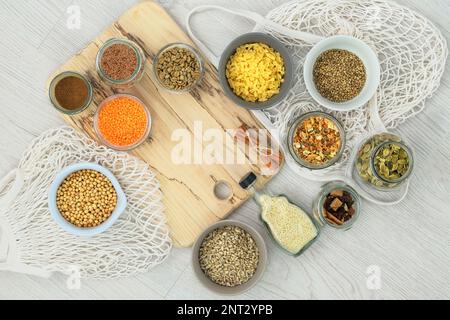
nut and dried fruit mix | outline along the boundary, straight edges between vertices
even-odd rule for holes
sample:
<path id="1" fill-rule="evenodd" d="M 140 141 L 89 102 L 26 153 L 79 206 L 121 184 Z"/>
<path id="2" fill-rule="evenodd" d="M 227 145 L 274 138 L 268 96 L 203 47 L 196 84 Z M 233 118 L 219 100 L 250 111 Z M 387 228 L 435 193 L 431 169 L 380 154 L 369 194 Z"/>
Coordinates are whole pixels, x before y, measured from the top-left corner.
<path id="1" fill-rule="evenodd" d="M 342 145 L 342 138 L 339 130 L 336 124 L 331 120 L 322 116 L 312 116 L 307 118 L 298 125 L 295 131 L 292 143 L 292 146 L 297 156 L 307 162 L 313 165 L 322 165 L 334 159 L 338 154 Z"/>
<path id="2" fill-rule="evenodd" d="M 352 218 L 355 213 L 355 202 L 352 196 L 347 190 L 337 189 L 327 194 L 325 200 L 323 204 L 323 215 L 325 219 L 332 224 L 338 225 L 342 225 Z"/>

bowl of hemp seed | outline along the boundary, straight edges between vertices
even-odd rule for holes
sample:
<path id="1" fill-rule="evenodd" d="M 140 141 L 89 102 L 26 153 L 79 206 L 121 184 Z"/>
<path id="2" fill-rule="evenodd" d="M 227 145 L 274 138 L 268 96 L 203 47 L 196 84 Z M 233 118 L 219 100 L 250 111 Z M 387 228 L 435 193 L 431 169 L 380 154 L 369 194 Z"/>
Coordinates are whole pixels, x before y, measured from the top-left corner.
<path id="1" fill-rule="evenodd" d="M 224 295 L 234 295 L 242 293 L 248 290 L 256 284 L 262 276 L 267 260 L 267 251 L 265 243 L 261 235 L 252 227 L 242 222 L 230 220 L 223 220 L 213 224 L 209 227 L 199 236 L 194 244 L 192 258 L 194 272 L 201 283 L 210 290 L 216 293 Z"/>
<path id="2" fill-rule="evenodd" d="M 308 53 L 305 60 L 303 68 L 303 74 L 306 88 L 313 99 L 321 105 L 329 109 L 339 111 L 345 111 L 355 109 L 360 107 L 367 103 L 375 94 L 380 81 L 380 65 L 376 54 L 367 44 L 360 40 L 350 36 L 339 35 L 327 38 L 317 43 Z"/>
<path id="3" fill-rule="evenodd" d="M 104 167 L 95 163 L 84 162 L 73 164 L 62 169 L 55 177 L 50 187 L 48 194 L 48 202 L 49 210 L 53 219 L 63 230 L 74 235 L 81 236 L 93 236 L 105 231 L 114 224 L 114 223 L 125 210 L 127 203 L 126 196 L 118 181 L 111 171 Z"/>

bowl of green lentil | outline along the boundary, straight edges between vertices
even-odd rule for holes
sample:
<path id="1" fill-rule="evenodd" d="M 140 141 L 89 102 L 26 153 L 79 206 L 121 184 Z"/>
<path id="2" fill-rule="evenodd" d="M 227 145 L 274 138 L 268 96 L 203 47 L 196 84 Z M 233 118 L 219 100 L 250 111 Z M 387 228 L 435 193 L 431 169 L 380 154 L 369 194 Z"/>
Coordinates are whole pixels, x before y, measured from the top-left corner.
<path id="1" fill-rule="evenodd" d="M 182 93 L 190 91 L 200 83 L 204 75 L 204 63 L 202 57 L 194 47 L 184 43 L 171 43 L 160 49 L 153 61 L 153 70 L 156 81 L 159 86 L 173 93 Z"/>
<path id="2" fill-rule="evenodd" d="M 250 289 L 259 281 L 263 274 L 267 260 L 267 249 L 263 238 L 255 229 L 247 224 L 238 221 L 230 220 L 223 220 L 213 224 L 205 230 L 197 239 L 193 247 L 192 261 L 194 271 L 199 281 L 207 288 L 213 292 L 224 295 L 233 295 L 240 294 Z"/>
<path id="3" fill-rule="evenodd" d="M 376 54 L 367 44 L 360 40 L 350 36 L 339 35 L 327 38 L 317 43 L 307 54 L 303 67 L 303 74 L 306 88 L 313 99 L 321 105 L 329 109 L 339 111 L 346 111 L 355 109 L 360 107 L 367 103 L 375 94 L 380 81 L 380 65 Z"/>

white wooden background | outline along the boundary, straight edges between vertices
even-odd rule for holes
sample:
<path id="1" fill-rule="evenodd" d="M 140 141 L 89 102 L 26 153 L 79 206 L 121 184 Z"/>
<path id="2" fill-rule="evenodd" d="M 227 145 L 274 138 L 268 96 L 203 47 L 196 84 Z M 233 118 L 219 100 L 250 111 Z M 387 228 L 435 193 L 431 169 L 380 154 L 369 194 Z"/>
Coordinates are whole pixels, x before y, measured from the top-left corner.
<path id="1" fill-rule="evenodd" d="M 428 101 L 425 111 L 402 125 L 397 131 L 415 144 L 417 165 L 409 195 L 404 202 L 393 207 L 380 207 L 365 202 L 363 214 L 352 230 L 344 233 L 328 230 L 322 233 L 320 241 L 298 259 L 284 254 L 271 243 L 257 219 L 257 206 L 251 200 L 233 214 L 232 218 L 249 222 L 257 226 L 266 237 L 269 251 L 269 263 L 262 281 L 245 295 L 235 298 L 264 299 L 333 299 L 450 298 L 450 107 L 450 76 L 447 69 L 438 92 Z M 63 124 L 49 102 L 44 86 L 49 73 L 83 47 L 96 35 L 138 0 L 38 0 L 0 0 L 0 177 L 17 165 L 22 152 L 32 139 L 47 129 Z M 63 275 L 45 279 L 7 272 L 0 272 L 0 298 L 59 299 L 94 299 L 113 298 L 170 299 L 221 298 L 203 288 L 196 279 L 190 265 L 190 249 L 174 249 L 167 261 L 150 272 L 132 278 L 110 281 L 83 281 L 80 290 L 68 290 Z M 251 24 L 233 17 L 212 14 L 194 19 L 196 29 L 217 53 L 236 35 L 251 30 Z M 160 0 L 184 28 L 184 18 L 189 9 L 199 4 L 216 4 L 249 9 L 264 14 L 286 0 Z M 272 190 L 286 194 L 309 207 L 319 188 L 319 184 L 299 179 L 286 167 L 270 185 Z M 399 2 L 420 12 L 433 21 L 448 40 L 450 28 L 450 0 L 399 0 Z M 67 7 L 73 4 L 80 5 L 82 16 L 81 30 L 68 30 L 66 26 Z M 381 289 L 369 290 L 366 285 L 367 269 L 372 264 L 381 269 Z M 226 37 L 216 37 L 217 32 L 224 34 L 224 29 L 229 30 Z"/>

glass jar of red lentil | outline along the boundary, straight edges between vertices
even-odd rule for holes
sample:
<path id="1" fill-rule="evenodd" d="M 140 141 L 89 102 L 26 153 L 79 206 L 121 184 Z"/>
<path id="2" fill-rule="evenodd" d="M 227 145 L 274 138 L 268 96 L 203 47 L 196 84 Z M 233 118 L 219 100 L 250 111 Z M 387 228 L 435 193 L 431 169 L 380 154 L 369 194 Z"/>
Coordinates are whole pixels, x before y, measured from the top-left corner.
<path id="1" fill-rule="evenodd" d="M 142 100 L 132 95 L 126 94 L 115 94 L 105 99 L 98 107 L 94 116 L 94 130 L 100 142 L 110 148 L 121 151 L 129 151 L 134 149 L 144 143 L 150 134 L 152 124 L 152 120 L 150 112 Z"/>
<path id="2" fill-rule="evenodd" d="M 97 72 L 103 81 L 115 88 L 125 89 L 134 86 L 143 76 L 146 57 L 142 49 L 134 42 L 124 39 L 112 38 L 105 42 L 99 50 L 96 57 L 96 68 Z"/>

